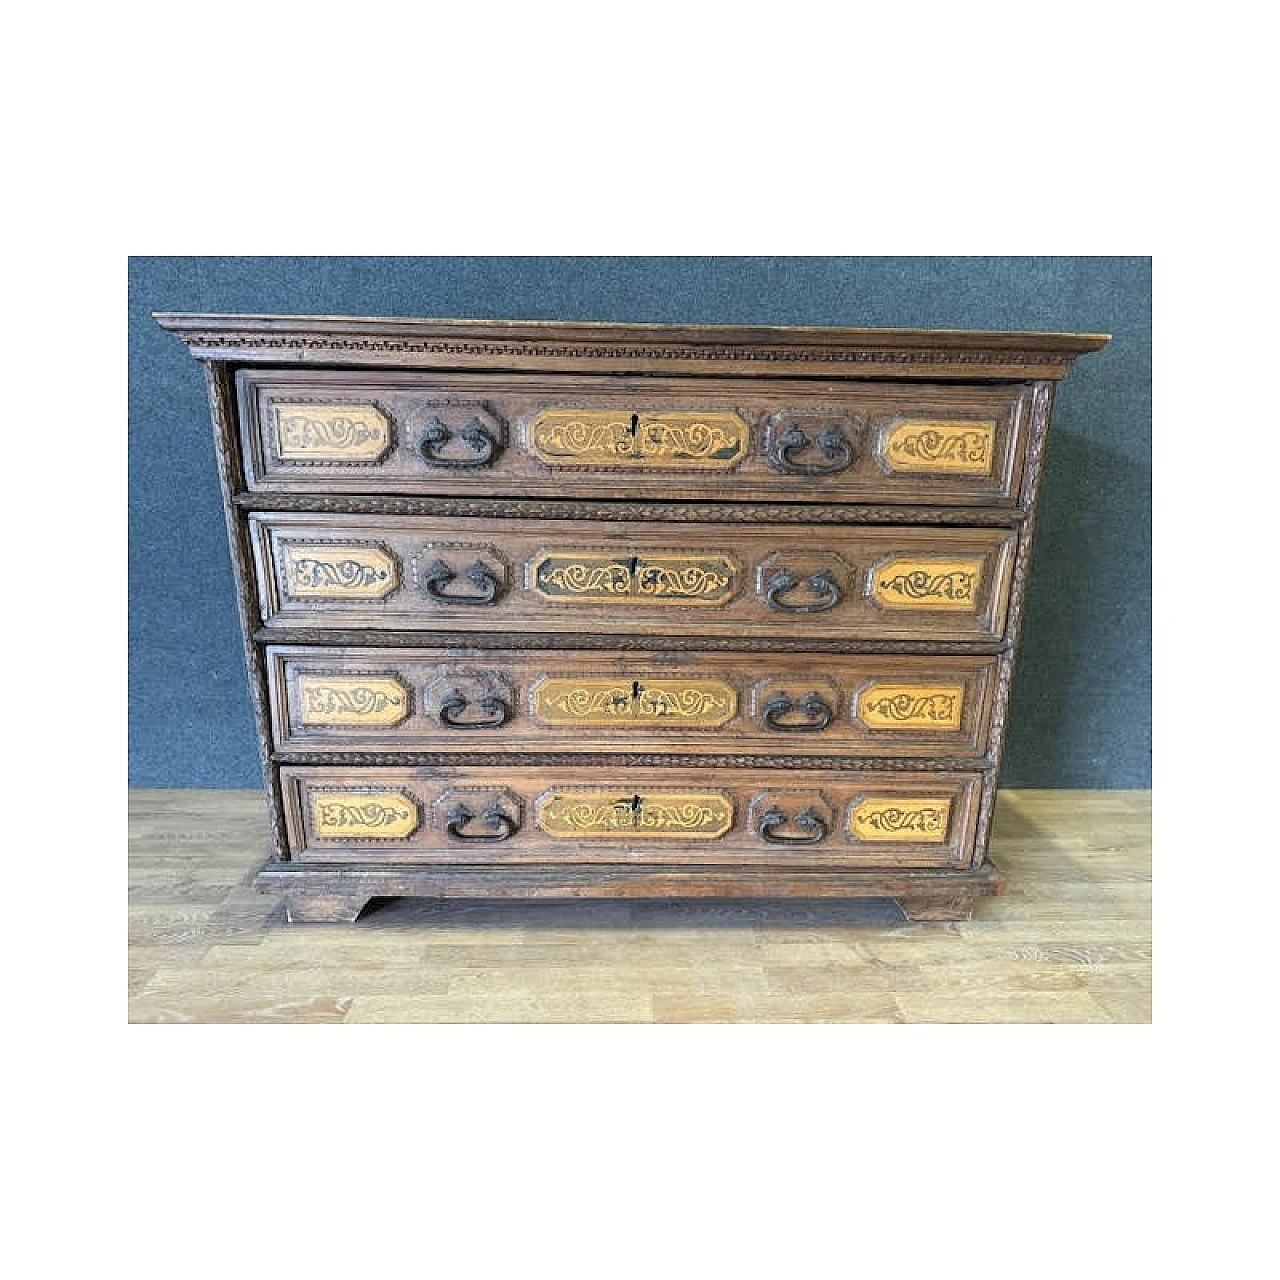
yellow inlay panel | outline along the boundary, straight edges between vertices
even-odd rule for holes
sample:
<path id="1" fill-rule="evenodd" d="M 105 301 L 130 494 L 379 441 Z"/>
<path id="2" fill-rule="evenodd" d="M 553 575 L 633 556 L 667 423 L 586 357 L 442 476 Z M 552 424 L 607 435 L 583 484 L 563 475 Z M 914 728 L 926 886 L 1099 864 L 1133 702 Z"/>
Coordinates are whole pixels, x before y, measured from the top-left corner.
<path id="1" fill-rule="evenodd" d="M 372 462 L 378 460 L 391 444 L 391 425 L 386 416 L 373 405 L 278 404 L 274 405 L 277 453 L 282 461 L 311 462 Z"/>

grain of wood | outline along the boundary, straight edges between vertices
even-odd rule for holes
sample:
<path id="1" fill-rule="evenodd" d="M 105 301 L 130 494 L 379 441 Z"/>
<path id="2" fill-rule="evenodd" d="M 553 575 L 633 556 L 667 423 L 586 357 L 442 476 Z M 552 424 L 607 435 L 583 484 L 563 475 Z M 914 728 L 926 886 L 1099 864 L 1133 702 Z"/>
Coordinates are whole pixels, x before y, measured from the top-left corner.
<path id="1" fill-rule="evenodd" d="M 1150 1022 L 1151 1014 L 1150 792 L 1006 791 L 998 798 L 991 856 L 1010 881 L 1007 896 L 980 900 L 971 922 L 914 925 L 890 902 L 493 902 L 395 900 L 374 904 L 355 925 L 287 926 L 280 902 L 248 887 L 270 844 L 266 811 L 259 792 L 136 791 L 130 795 L 129 1002 L 131 1022 L 649 1023 Z"/>

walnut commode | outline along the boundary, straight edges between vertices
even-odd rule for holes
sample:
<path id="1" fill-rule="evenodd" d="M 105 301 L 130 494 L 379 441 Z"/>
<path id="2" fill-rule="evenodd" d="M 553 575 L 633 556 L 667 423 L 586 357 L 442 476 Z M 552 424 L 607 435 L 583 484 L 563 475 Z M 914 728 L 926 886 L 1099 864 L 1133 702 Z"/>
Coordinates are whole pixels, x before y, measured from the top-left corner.
<path id="1" fill-rule="evenodd" d="M 986 857 L 1053 388 L 1076 356 L 1105 345 L 1105 335 L 702 327 L 164 314 L 157 316 L 205 365 L 275 848 L 255 884 L 284 896 L 291 921 L 352 921 L 372 897 L 893 897 L 912 919 L 959 919 L 1004 883 Z"/>

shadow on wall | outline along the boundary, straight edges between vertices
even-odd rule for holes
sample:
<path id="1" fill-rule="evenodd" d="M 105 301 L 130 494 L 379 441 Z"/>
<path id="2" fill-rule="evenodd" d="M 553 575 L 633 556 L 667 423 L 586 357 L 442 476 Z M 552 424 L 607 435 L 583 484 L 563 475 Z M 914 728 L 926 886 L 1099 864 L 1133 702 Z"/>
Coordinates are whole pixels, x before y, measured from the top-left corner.
<path id="1" fill-rule="evenodd" d="M 1148 465 L 1088 438 L 1055 428 L 1051 431 L 1028 588 L 1022 640 L 1012 694 L 1001 784 L 1010 787 L 1089 787 L 1108 777 L 1111 786 L 1145 786 L 1150 766 L 1150 662 L 1151 473 Z"/>

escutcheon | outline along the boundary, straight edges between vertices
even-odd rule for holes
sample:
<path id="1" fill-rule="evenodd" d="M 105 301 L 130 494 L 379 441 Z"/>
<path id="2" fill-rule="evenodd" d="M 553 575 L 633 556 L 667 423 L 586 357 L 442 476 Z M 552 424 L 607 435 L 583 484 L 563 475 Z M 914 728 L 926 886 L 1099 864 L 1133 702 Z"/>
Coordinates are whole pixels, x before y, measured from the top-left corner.
<path id="1" fill-rule="evenodd" d="M 616 410 L 548 410 L 538 413 L 528 425 L 529 450 L 543 462 L 560 467 L 605 467 L 628 469 L 731 470 L 745 455 L 749 448 L 750 428 L 737 414 L 726 412 L 698 413 L 627 413 Z"/>
<path id="2" fill-rule="evenodd" d="M 549 791 L 537 799 L 536 825 L 546 834 L 554 838 L 691 839 L 716 839 L 727 833 L 734 823 L 733 799 L 726 793 L 715 791 L 667 791 L 627 794 L 614 790 L 587 790 L 579 791 Z"/>
<path id="3" fill-rule="evenodd" d="M 284 462 L 373 463 L 379 461 L 390 448 L 392 442 L 391 425 L 386 415 L 374 405 L 363 404 L 281 403 L 274 404 L 277 455 Z"/>
<path id="4" fill-rule="evenodd" d="M 881 456 L 886 465 L 894 472 L 989 476 L 993 467 L 996 422 L 990 421 L 954 421 L 909 419 L 899 422 L 886 431 L 882 439 Z"/>
<path id="5" fill-rule="evenodd" d="M 864 798 L 855 804 L 850 812 L 849 829 L 854 839 L 865 842 L 922 843 L 945 843 L 948 837 L 951 802 L 950 798 L 907 798 L 898 796 Z"/>

